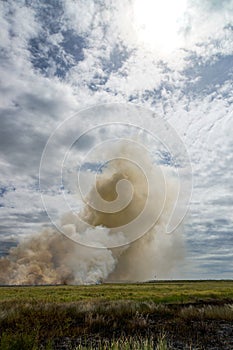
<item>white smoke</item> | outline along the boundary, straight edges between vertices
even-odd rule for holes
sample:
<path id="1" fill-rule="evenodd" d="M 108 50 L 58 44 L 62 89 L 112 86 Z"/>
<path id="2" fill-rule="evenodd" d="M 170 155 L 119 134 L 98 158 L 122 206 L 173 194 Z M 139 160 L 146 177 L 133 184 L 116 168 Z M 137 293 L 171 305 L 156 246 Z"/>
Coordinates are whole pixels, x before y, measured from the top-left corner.
<path id="1" fill-rule="evenodd" d="M 129 147 L 128 143 L 123 142 L 108 152 L 112 161 L 108 163 L 96 177 L 96 182 L 92 187 L 85 200 L 85 204 L 80 213 L 69 212 L 61 218 L 61 227 L 65 235 L 54 229 L 50 228 L 20 243 L 17 247 L 12 249 L 7 257 L 0 260 L 0 284 L 87 284 L 105 281 L 143 281 L 156 278 L 168 278 L 173 268 L 183 256 L 183 243 L 181 226 L 171 234 L 166 234 L 166 229 L 175 205 L 177 205 L 177 197 L 179 189 L 179 184 L 169 169 L 154 165 L 152 160 L 148 154 L 136 147 Z M 116 200 L 121 196 L 121 204 L 126 203 L 121 210 L 104 211 L 105 205 L 119 205 Z M 145 232 L 145 227 L 151 222 L 150 229 Z M 131 188 L 121 180 L 125 180 L 131 184 Z M 145 216 L 140 216 L 146 207 Z M 131 201 L 126 204 L 129 196 Z M 86 246 L 88 241 L 90 246 Z M 132 227 L 131 223 L 135 223 Z"/>

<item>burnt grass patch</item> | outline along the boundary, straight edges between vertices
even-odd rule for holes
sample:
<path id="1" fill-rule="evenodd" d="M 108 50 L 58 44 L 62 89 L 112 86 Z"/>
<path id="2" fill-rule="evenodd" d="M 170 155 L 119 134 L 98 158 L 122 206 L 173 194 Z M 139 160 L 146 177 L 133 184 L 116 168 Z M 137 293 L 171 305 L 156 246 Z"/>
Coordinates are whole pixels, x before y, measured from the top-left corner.
<path id="1" fill-rule="evenodd" d="M 26 349 L 43 350 L 119 349 L 145 349 L 168 350 L 172 349 L 205 350 L 233 350 L 233 281 L 179 281 L 175 282 L 160 282 L 144 284 L 106 284 L 95 286 L 56 286 L 0 287 L 0 350 L 22 350 Z"/>
<path id="2" fill-rule="evenodd" d="M 87 348 L 100 349 L 103 344 L 108 344 L 105 348 L 111 348 L 111 344 L 118 339 L 153 339 L 156 348 L 157 341 L 162 334 L 166 337 L 169 349 L 233 349 L 233 300 L 226 300 L 200 301 L 196 303 L 180 304 L 171 304 L 148 302 L 139 302 L 127 301 L 110 301 L 58 303 L 27 302 L 29 303 L 7 301 L 1 303 L 0 321 L 1 349 L 17 349 L 16 344 L 21 344 L 19 348 L 24 349 L 74 349 L 81 345 Z M 11 347 L 6 346 L 11 343 Z"/>

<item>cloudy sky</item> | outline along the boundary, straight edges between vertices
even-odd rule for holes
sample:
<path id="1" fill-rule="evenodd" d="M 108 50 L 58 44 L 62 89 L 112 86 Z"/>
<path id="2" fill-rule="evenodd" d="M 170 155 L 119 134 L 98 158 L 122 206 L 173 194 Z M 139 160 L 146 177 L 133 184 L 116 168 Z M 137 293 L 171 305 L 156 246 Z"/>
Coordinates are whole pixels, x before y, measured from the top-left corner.
<path id="1" fill-rule="evenodd" d="M 233 263 L 233 184 L 232 180 L 233 168 L 233 119 L 233 0 L 118 0 L 9 0 L 0 2 L 0 92 L 0 160 L 1 168 L 0 191 L 0 238 L 4 253 L 5 242 L 26 234 L 39 231 L 42 225 L 50 223 L 41 201 L 38 178 L 40 159 L 48 138 L 60 123 L 84 108 L 104 103 L 130 103 L 148 108 L 165 120 L 174 128 L 188 150 L 193 170 L 193 192 L 185 232 L 187 251 L 185 262 L 180 268 L 180 278 L 232 278 Z"/>

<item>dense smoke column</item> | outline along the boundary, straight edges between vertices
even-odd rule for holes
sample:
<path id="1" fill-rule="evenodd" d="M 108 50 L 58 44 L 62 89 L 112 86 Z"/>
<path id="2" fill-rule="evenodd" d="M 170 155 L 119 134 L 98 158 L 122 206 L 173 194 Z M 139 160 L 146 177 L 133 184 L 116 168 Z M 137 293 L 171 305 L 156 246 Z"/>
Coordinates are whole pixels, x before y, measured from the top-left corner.
<path id="1" fill-rule="evenodd" d="M 55 227 L 29 237 L 10 252 L 9 256 L 0 260 L 0 284 L 74 284 L 97 283 L 104 281 L 143 281 L 154 278 L 155 274 L 159 278 L 168 278 L 172 270 L 183 257 L 184 249 L 181 223 L 186 212 L 191 191 L 190 166 L 186 151 L 177 135 L 165 122 L 155 118 L 152 112 L 136 107 L 121 105 L 104 105 L 81 112 L 58 127 L 48 142 L 42 157 L 40 171 L 40 184 L 45 208 Z M 57 157 L 56 169 L 50 169 L 50 157 Z M 77 119 L 85 121 L 81 131 L 77 129 Z M 155 135 L 142 126 L 151 124 L 150 130 L 156 130 Z M 62 186 L 63 195 L 53 196 Z M 135 124 L 122 122 L 127 118 L 134 120 Z M 94 127 L 89 127 L 91 120 Z"/>

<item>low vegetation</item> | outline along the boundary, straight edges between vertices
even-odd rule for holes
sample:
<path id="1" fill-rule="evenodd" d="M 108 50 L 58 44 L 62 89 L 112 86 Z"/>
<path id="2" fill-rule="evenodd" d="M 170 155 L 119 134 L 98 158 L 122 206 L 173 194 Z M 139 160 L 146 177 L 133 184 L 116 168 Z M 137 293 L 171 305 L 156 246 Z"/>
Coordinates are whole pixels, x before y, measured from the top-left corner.
<path id="1" fill-rule="evenodd" d="M 180 303 L 211 299 L 233 299 L 233 281 L 176 281 L 172 282 L 162 281 L 153 283 L 123 284 L 106 284 L 82 286 L 50 286 L 0 287 L 0 301 L 9 300 L 24 301 L 59 302 L 89 301 L 104 300 L 126 300 L 143 301 L 164 302 L 169 303 L 176 302 Z"/>
<path id="2" fill-rule="evenodd" d="M 161 350 L 172 349 L 195 349 L 198 345 L 200 349 L 206 349 L 206 343 L 218 341 L 216 349 L 221 349 L 221 343 L 224 349 L 228 349 L 227 344 L 233 340 L 226 337 L 233 320 L 233 281 L 205 281 L 201 282 L 164 282 L 141 284 L 108 284 L 92 286 L 55 286 L 33 287 L 0 287 L 0 349 L 4 350 L 31 349 L 35 350 L 40 349 L 153 349 Z M 222 327 L 221 333 L 216 340 L 216 333 Z"/>

